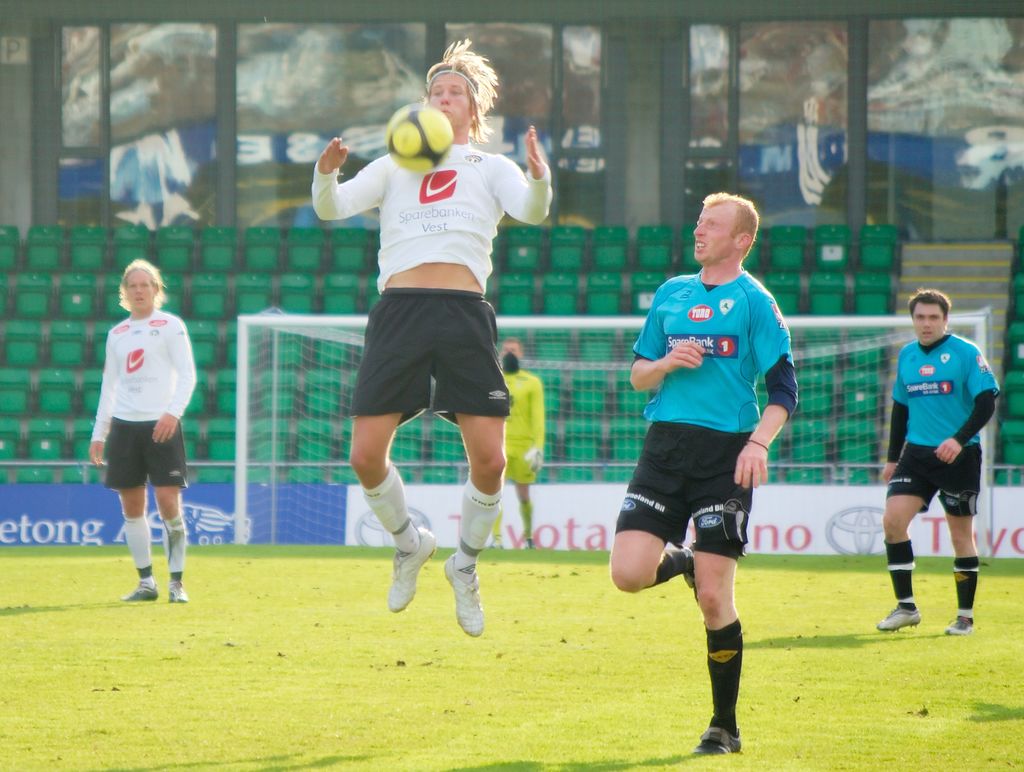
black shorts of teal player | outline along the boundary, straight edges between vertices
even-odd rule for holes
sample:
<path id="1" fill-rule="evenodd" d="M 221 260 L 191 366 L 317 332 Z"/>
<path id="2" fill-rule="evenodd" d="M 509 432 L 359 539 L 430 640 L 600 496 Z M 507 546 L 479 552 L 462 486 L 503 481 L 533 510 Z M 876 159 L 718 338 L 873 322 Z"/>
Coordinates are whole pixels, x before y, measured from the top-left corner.
<path id="1" fill-rule="evenodd" d="M 185 446 L 180 422 L 172 438 L 160 443 L 153 441 L 153 432 L 157 421 L 129 421 L 113 418 L 106 442 L 106 471 L 104 483 L 108 489 L 124 490 L 146 486 L 147 478 L 153 486 L 169 486 L 188 487 Z"/>
<path id="2" fill-rule="evenodd" d="M 979 444 L 966 445 L 952 464 L 939 460 L 935 454 L 935 448 L 907 443 L 887 488 L 887 497 L 904 495 L 920 497 L 925 503 L 921 511 L 926 511 L 936 492 L 940 492 L 940 501 L 946 513 L 953 516 L 973 516 L 977 514 L 977 500 L 980 489 L 982 465 L 982 452 Z"/>
<path id="3" fill-rule="evenodd" d="M 351 412 L 354 417 L 400 413 L 403 423 L 429 409 L 452 422 L 456 413 L 478 416 L 508 416 L 509 397 L 496 352 L 497 331 L 494 310 L 481 294 L 461 290 L 386 289 L 369 315 L 365 336 L 364 353 L 359 368 Z"/>
<path id="4" fill-rule="evenodd" d="M 667 543 L 682 545 L 691 518 L 695 527 L 694 549 L 734 558 L 742 557 L 747 540 L 747 525 L 752 499 L 752 490 L 736 485 L 734 478 L 737 458 L 750 433 L 728 433 L 686 424 L 656 422 L 649 428 L 638 463 L 628 487 L 617 522 L 616 531 L 641 530 L 656 535 Z"/>

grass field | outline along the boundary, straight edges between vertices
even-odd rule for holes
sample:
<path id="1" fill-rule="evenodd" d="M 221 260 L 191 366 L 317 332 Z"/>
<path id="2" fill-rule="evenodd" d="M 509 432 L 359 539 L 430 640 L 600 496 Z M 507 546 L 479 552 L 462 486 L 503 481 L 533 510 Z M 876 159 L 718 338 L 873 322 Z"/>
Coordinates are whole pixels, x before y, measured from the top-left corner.
<path id="1" fill-rule="evenodd" d="M 749 557 L 741 564 L 737 591 L 746 638 L 739 713 L 744 753 L 728 758 L 689 755 L 711 714 L 704 633 L 692 595 L 680 579 L 635 596 L 617 592 L 608 580 L 607 553 L 486 552 L 480 568 L 487 625 L 483 638 L 470 639 L 458 628 L 439 553 L 425 569 L 415 603 L 398 616 L 385 609 L 391 553 L 380 549 L 207 547 L 191 551 L 186 579 L 193 603 L 184 606 L 166 604 L 166 567 L 159 549 L 154 558 L 162 595 L 155 604 L 129 605 L 115 600 L 135 583 L 126 548 L 0 548 L 0 769 L 119 769 L 612 770 L 716 767 L 737 770 L 1024 769 L 1024 560 L 983 562 L 974 636 L 959 639 L 942 634 L 956 610 L 950 559 L 919 559 L 914 588 L 924 617 L 920 627 L 889 635 L 873 628 L 894 604 L 882 558 Z"/>

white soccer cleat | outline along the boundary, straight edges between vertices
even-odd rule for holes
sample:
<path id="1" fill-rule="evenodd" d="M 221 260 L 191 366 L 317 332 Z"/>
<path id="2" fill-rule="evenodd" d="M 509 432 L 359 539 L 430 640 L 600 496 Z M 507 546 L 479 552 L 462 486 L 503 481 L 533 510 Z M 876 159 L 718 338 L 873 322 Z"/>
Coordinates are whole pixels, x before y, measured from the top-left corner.
<path id="1" fill-rule="evenodd" d="M 884 619 L 876 625 L 877 629 L 881 631 L 895 631 L 907 626 L 915 626 L 919 624 L 921 620 L 921 616 L 918 609 L 909 610 L 901 607 L 897 607 Z"/>
<path id="2" fill-rule="evenodd" d="M 140 582 L 134 591 L 122 597 L 121 600 L 125 602 L 155 601 L 158 597 L 158 591 L 155 585 L 151 585 L 144 582 Z"/>
<path id="3" fill-rule="evenodd" d="M 484 619 L 482 605 L 479 593 L 479 580 L 474 570 L 470 583 L 465 581 L 455 575 L 454 562 L 454 554 L 444 564 L 445 575 L 454 592 L 456 607 L 456 616 L 459 624 L 466 634 L 475 637 L 482 635 L 484 627 Z"/>
<path id="4" fill-rule="evenodd" d="M 188 603 L 189 599 L 188 595 L 183 586 L 182 582 L 178 581 L 172 581 L 169 585 L 168 599 L 169 603 Z"/>
<path id="5" fill-rule="evenodd" d="M 963 636 L 972 634 L 973 630 L 973 618 L 962 616 L 958 616 L 945 630 L 946 635 L 952 635 Z"/>
<path id="6" fill-rule="evenodd" d="M 396 613 L 405 609 L 411 602 L 416 594 L 418 573 L 424 564 L 432 557 L 436 550 L 436 538 L 430 531 L 424 528 L 417 528 L 420 538 L 420 547 L 413 553 L 403 553 L 396 550 L 393 565 L 393 579 L 388 595 L 388 604 L 389 610 Z"/>

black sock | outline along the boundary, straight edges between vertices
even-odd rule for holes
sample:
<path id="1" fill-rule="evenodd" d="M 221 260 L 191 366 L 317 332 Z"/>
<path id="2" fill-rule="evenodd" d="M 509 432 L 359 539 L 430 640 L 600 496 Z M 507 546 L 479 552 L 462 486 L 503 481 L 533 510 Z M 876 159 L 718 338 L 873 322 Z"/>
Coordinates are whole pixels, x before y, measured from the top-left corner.
<path id="1" fill-rule="evenodd" d="M 899 607 L 911 610 L 916 609 L 916 605 L 913 600 L 912 579 L 912 573 L 914 566 L 914 556 L 911 540 L 902 542 L 885 544 L 888 566 L 894 591 Z"/>
<path id="2" fill-rule="evenodd" d="M 980 561 L 978 557 L 955 557 L 954 562 L 954 575 L 959 609 L 972 611 L 974 603 L 977 586 Z"/>
<path id="3" fill-rule="evenodd" d="M 711 726 L 722 728 L 734 735 L 738 735 L 735 713 L 741 675 L 743 642 L 741 624 L 739 620 L 719 630 L 707 630 L 708 666 L 711 681 L 714 711 Z"/>
<path id="4" fill-rule="evenodd" d="M 138 568 L 137 571 L 140 579 L 148 578 L 152 576 L 152 564 L 143 568 Z"/>
<path id="5" fill-rule="evenodd" d="M 172 581 L 181 582 L 182 580 L 183 572 L 171 572 L 170 576 Z"/>
<path id="6" fill-rule="evenodd" d="M 692 555 L 680 549 L 671 548 L 663 552 L 661 561 L 657 568 L 655 581 L 652 586 L 656 586 L 684 573 L 687 567 L 692 565 Z"/>

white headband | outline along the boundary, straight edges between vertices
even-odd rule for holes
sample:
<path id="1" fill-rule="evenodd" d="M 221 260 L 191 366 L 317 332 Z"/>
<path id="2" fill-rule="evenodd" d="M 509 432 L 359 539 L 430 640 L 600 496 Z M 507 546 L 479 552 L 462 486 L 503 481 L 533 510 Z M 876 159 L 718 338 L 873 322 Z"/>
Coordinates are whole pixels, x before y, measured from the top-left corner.
<path id="1" fill-rule="evenodd" d="M 427 84 L 428 93 L 433 83 L 439 76 L 447 74 L 456 74 L 465 80 L 474 95 L 477 93 L 477 89 L 476 85 L 468 76 L 453 68 L 449 67 L 436 71 Z"/>

